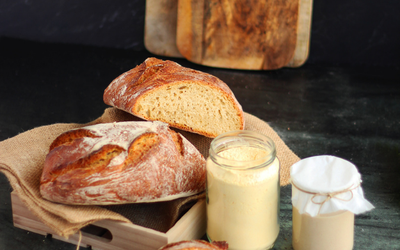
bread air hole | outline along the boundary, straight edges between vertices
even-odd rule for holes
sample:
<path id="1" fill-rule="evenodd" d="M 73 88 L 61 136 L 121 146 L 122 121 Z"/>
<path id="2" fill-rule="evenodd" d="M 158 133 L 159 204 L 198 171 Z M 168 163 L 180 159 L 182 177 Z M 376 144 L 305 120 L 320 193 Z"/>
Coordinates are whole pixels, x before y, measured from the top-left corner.
<path id="1" fill-rule="evenodd" d="M 232 106 L 227 98 L 221 97 L 219 91 L 214 91 L 205 87 L 194 84 L 188 85 L 178 85 L 165 87 L 157 93 L 147 95 L 143 100 L 140 109 L 142 116 L 157 120 L 162 120 L 166 122 L 181 124 L 185 124 L 185 126 L 193 128 L 206 127 L 205 129 L 217 133 L 223 132 L 223 127 L 236 128 L 237 120 L 233 119 L 236 113 Z M 152 110 L 155 106 L 156 108 L 153 112 Z M 231 125 L 232 122 L 236 124 Z"/>

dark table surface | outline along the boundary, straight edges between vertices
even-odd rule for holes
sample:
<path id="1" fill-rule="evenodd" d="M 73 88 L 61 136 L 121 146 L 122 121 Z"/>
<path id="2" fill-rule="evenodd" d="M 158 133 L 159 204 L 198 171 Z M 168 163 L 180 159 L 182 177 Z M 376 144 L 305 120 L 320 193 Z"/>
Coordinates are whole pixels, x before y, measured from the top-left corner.
<path id="1" fill-rule="evenodd" d="M 333 155 L 354 162 L 362 176 L 365 196 L 376 208 L 370 212 L 355 216 L 355 249 L 400 249 L 400 73 L 398 69 L 336 66 L 306 64 L 299 68 L 285 68 L 274 71 L 245 71 L 211 68 L 193 64 L 183 59 L 172 59 L 185 66 L 201 70 L 217 76 L 228 84 L 246 111 L 266 121 L 281 137 L 290 148 L 301 158 L 317 155 Z M 0 142 L 36 127 L 57 123 L 85 123 L 99 117 L 107 107 L 102 100 L 103 91 L 114 78 L 139 64 L 152 55 L 145 51 L 124 50 L 62 44 L 49 44 L 4 38 L 0 38 Z M 13 227 L 10 196 L 11 188 L 6 177 L 0 173 L 0 249 L 76 249 L 74 245 Z M 291 186 L 281 188 L 281 231 L 274 249 L 292 249 L 291 244 Z"/>

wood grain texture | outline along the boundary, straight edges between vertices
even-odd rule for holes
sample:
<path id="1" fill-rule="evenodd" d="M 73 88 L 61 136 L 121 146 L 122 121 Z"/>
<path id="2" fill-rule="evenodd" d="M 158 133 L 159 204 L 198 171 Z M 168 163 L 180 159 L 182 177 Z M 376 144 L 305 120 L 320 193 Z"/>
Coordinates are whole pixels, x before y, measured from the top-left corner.
<path id="1" fill-rule="evenodd" d="M 297 40 L 297 32 L 298 10 L 299 4 L 298 0 L 290 0 L 280 1 L 276 0 L 258 1 L 250 0 L 246 1 L 205 0 L 201 1 L 179 1 L 178 6 L 177 46 L 183 56 L 193 62 L 209 66 L 244 69 L 276 69 L 286 66 L 293 57 Z M 188 38 L 184 43 L 180 43 L 179 39 Z"/>
<path id="2" fill-rule="evenodd" d="M 202 59 L 203 43 L 203 26 L 204 8 L 205 0 L 194 0 L 180 1 L 178 0 L 177 27 L 177 42 L 176 40 L 177 47 L 180 52 L 185 58 L 194 62 L 201 63 Z"/>
<path id="3" fill-rule="evenodd" d="M 181 58 L 182 56 L 179 51 L 176 45 L 177 10 L 177 0 L 146 0 L 145 17 L 144 44 L 147 50 L 152 53 L 159 55 Z"/>
<path id="4" fill-rule="evenodd" d="M 298 17 L 297 34 L 297 38 L 296 47 L 294 55 L 292 59 L 286 66 L 289 67 L 298 67 L 304 64 L 308 58 L 309 53 L 311 28 L 312 8 L 313 0 L 299 0 L 299 12 Z"/>
<path id="5" fill-rule="evenodd" d="M 193 62 L 203 64 L 203 26 L 205 7 L 206 0 L 200 0 L 196 1 L 188 0 L 183 1 L 173 0 L 164 0 L 162 1 L 146 0 L 145 45 L 150 52 L 157 55 L 183 58 L 182 54 Z M 297 29 L 291 31 L 296 31 L 296 42 L 293 57 L 284 67 L 298 67 L 304 64 L 308 58 L 309 53 L 311 26 L 312 9 L 313 0 L 298 0 Z M 251 62 L 241 61 L 236 67 L 237 62 L 218 60 L 220 56 L 214 55 L 211 63 L 216 64 L 223 63 L 231 65 L 231 68 L 241 68 L 242 64 L 256 63 L 260 64 L 261 59 L 256 60 L 252 59 L 246 59 Z M 225 2 L 221 2 L 228 12 L 227 16 L 231 21 L 232 17 L 231 8 Z"/>

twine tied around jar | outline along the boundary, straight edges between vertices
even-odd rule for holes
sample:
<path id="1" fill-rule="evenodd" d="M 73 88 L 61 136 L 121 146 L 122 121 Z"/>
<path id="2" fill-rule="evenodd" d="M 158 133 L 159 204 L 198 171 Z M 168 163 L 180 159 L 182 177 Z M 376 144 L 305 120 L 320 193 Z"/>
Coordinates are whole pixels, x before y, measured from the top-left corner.
<path id="1" fill-rule="evenodd" d="M 323 193 L 311 192 L 301 189 L 298 187 L 292 182 L 290 183 L 299 190 L 305 193 L 313 195 L 311 199 L 311 202 L 317 205 L 320 205 L 318 212 L 318 216 L 319 215 L 322 207 L 326 202 L 333 198 L 344 201 L 349 201 L 353 199 L 353 190 L 359 187 L 360 186 L 360 182 L 359 184 L 355 186 L 353 185 L 346 189 L 339 191 L 328 193 Z M 346 199 L 338 197 L 337 196 L 346 192 L 350 192 L 351 196 L 349 199 Z M 326 196 L 326 198 L 322 201 L 319 202 L 314 200 L 316 197 L 320 197 L 321 196 Z"/>

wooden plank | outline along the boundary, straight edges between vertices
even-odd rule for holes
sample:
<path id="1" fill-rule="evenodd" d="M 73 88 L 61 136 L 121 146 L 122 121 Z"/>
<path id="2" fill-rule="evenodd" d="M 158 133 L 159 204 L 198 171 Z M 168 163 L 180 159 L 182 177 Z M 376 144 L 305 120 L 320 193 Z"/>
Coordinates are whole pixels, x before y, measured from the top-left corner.
<path id="1" fill-rule="evenodd" d="M 23 203 L 19 198 L 15 192 L 12 192 L 11 195 L 12 206 L 13 218 L 13 223 L 15 227 L 23 229 L 28 231 L 46 236 L 48 235 L 52 235 L 52 237 L 76 245 L 78 241 L 72 237 L 68 239 L 59 236 L 49 227 L 43 223 L 34 215 L 29 210 Z M 81 246 L 87 247 L 89 246 L 82 242 Z"/>
<path id="2" fill-rule="evenodd" d="M 264 63 L 264 58 L 260 56 L 257 57 L 251 56 L 237 60 L 232 60 L 224 58 L 209 52 L 208 59 L 204 52 L 203 43 L 204 36 L 207 35 L 204 31 L 204 5 L 207 0 L 186 0 L 182 1 L 174 0 L 146 0 L 146 7 L 145 30 L 145 46 L 151 52 L 157 55 L 183 58 L 182 54 L 188 59 L 194 62 L 211 66 L 219 67 L 223 67 L 228 64 L 230 68 L 238 68 L 255 69 Z M 309 54 L 311 27 L 312 8 L 313 0 L 299 0 L 298 15 L 298 21 L 296 33 L 296 42 L 294 52 L 292 58 L 284 67 L 299 67 L 305 63 Z M 229 41 L 223 44 L 229 44 Z"/>
<path id="3" fill-rule="evenodd" d="M 179 35 L 188 28 L 182 29 L 181 27 L 192 25 L 192 34 L 197 35 L 196 39 L 202 39 L 201 43 L 193 44 L 193 51 L 185 55 L 178 39 L 177 47 L 183 56 L 192 62 L 215 67 L 258 70 L 263 69 L 276 69 L 286 66 L 293 57 L 296 44 L 296 34 L 298 19 L 299 0 L 292 0 L 282 1 L 278 0 L 256 1 L 248 1 L 244 2 L 239 0 L 231 1 L 204 0 L 203 8 L 196 6 L 198 1 L 178 1 L 178 10 L 177 38 L 188 37 L 189 33 L 185 35 Z M 191 12 L 192 20 L 184 20 L 181 16 L 182 9 L 190 9 L 184 5 L 192 5 Z"/>
<path id="4" fill-rule="evenodd" d="M 84 242 L 89 245 L 106 250 L 119 249 L 133 249 L 148 250 L 157 249 L 164 245 L 168 243 L 168 239 L 165 234 L 157 231 L 139 226 L 132 224 L 125 223 L 108 220 L 104 220 L 93 223 L 94 225 L 108 229 L 112 235 L 112 240 L 107 244 L 100 242 L 94 237 L 89 238 Z"/>
<path id="5" fill-rule="evenodd" d="M 176 57 L 181 58 L 182 56 L 179 51 L 176 45 L 176 37 L 177 15 L 177 0 L 146 0 L 145 19 L 144 42 L 146 49 L 153 54 L 165 56 Z"/>
<path id="6" fill-rule="evenodd" d="M 178 0 L 177 39 L 176 43 L 179 50 L 186 59 L 199 64 L 215 67 L 256 70 L 267 69 L 277 69 L 283 67 L 298 67 L 305 63 L 308 57 L 311 26 L 312 0 L 304 0 L 282 1 L 274 0 L 245 2 L 240 1 L 192 0 Z"/>
<path id="7" fill-rule="evenodd" d="M 169 243 L 174 242 L 181 241 L 187 239 L 198 239 L 204 236 L 206 229 L 206 206 L 205 199 L 201 199 L 191 208 L 190 212 L 186 213 L 167 233 Z"/>
<path id="8" fill-rule="evenodd" d="M 299 15 L 298 19 L 297 38 L 296 47 L 293 59 L 288 63 L 287 67 L 298 67 L 304 64 L 307 59 L 309 54 L 311 27 L 312 14 L 312 10 L 313 0 L 299 0 Z"/>

